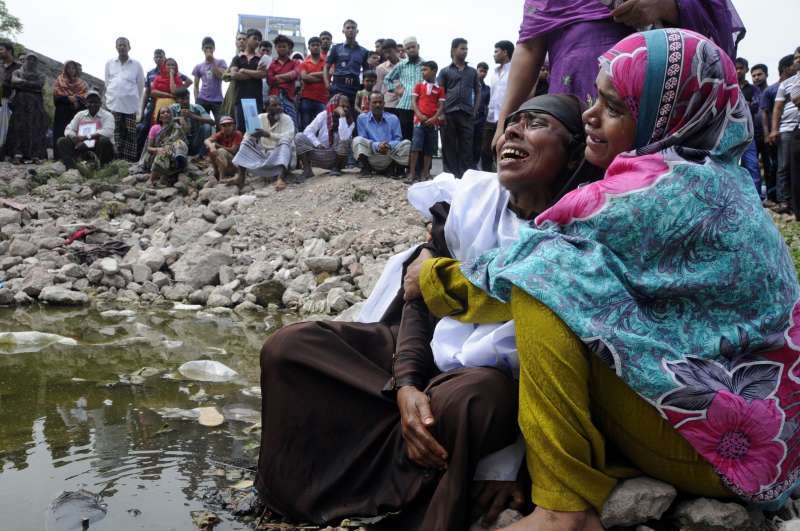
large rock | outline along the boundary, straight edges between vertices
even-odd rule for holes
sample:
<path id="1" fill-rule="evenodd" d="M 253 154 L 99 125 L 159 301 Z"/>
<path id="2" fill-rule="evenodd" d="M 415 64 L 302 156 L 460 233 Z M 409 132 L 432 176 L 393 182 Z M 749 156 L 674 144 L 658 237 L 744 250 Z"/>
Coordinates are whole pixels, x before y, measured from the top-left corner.
<path id="1" fill-rule="evenodd" d="M 205 233 L 212 228 L 212 224 L 201 218 L 192 218 L 181 225 L 174 228 L 171 234 L 170 241 L 174 246 L 178 247 L 195 242 Z"/>
<path id="2" fill-rule="evenodd" d="M 100 268 L 105 274 L 109 275 L 113 275 L 119 273 L 119 264 L 115 258 L 109 257 L 101 259 L 99 264 Z"/>
<path id="3" fill-rule="evenodd" d="M 288 285 L 288 289 L 300 294 L 308 293 L 316 288 L 316 282 L 313 273 L 305 273 L 298 276 L 291 281 Z"/>
<path id="4" fill-rule="evenodd" d="M 14 223 L 21 224 L 21 216 L 20 212 L 12 209 L 4 208 L 0 208 L 0 227 L 10 224 Z"/>
<path id="5" fill-rule="evenodd" d="M 369 263 L 364 265 L 363 266 L 363 274 L 353 280 L 361 291 L 365 298 L 369 297 L 384 268 L 384 263 Z"/>
<path id="6" fill-rule="evenodd" d="M 188 284 L 181 284 L 183 283 L 163 287 L 161 291 L 163 296 L 168 300 L 175 301 L 182 301 L 190 296 L 193 290 Z"/>
<path id="7" fill-rule="evenodd" d="M 684 528 L 688 531 L 699 530 L 706 530 L 713 531 L 726 529 L 746 530 L 751 528 L 749 515 L 744 507 L 736 503 L 726 503 L 716 500 L 704 498 L 700 498 L 680 503 L 674 512 L 674 519 Z"/>
<path id="8" fill-rule="evenodd" d="M 159 247 L 151 246 L 140 253 L 136 263 L 147 266 L 152 272 L 158 271 L 164 264 L 166 260 L 166 256 L 163 250 Z"/>
<path id="9" fill-rule="evenodd" d="M 33 267 L 25 276 L 20 290 L 30 297 L 34 298 L 38 297 L 40 293 L 45 287 L 50 286 L 53 282 L 53 274 L 49 273 L 46 269 L 39 267 Z"/>
<path id="10" fill-rule="evenodd" d="M 32 243 L 18 238 L 14 238 L 10 245 L 8 254 L 12 256 L 18 256 L 24 258 L 32 257 L 37 253 L 38 247 Z"/>
<path id="11" fill-rule="evenodd" d="M 249 285 L 258 283 L 264 281 L 269 280 L 276 268 L 269 262 L 262 260 L 258 260 L 250 265 L 245 276 L 245 282 Z"/>
<path id="12" fill-rule="evenodd" d="M 789 521 L 782 522 L 778 527 L 778 531 L 800 531 L 800 520 L 793 520 Z"/>
<path id="13" fill-rule="evenodd" d="M 4 288 L 0 288 L 0 306 L 5 306 L 14 304 L 14 292 L 8 288 L 2 287 Z"/>
<path id="14" fill-rule="evenodd" d="M 601 519 L 604 527 L 609 528 L 613 526 L 631 526 L 645 522 L 651 519 L 659 519 L 672 503 L 677 495 L 676 489 L 669 484 L 646 477 L 638 477 L 619 483 L 614 489 L 605 504 L 601 515 Z"/>
<path id="15" fill-rule="evenodd" d="M 210 250 L 204 247 L 192 247 L 180 258 L 170 266 L 176 282 L 186 283 L 197 289 L 207 285 L 214 285 L 218 283 L 220 266 L 231 265 L 234 261 L 230 255 L 218 250 Z"/>
<path id="16" fill-rule="evenodd" d="M 80 305 L 87 304 L 89 300 L 88 296 L 81 292 L 71 290 L 57 286 L 47 286 L 39 293 L 39 300 L 55 305 Z"/>
<path id="17" fill-rule="evenodd" d="M 323 256 L 327 248 L 327 244 L 324 239 L 317 238 L 313 238 L 303 241 L 303 248 L 300 253 L 300 256 L 305 258 L 315 256 Z"/>
<path id="18" fill-rule="evenodd" d="M 278 304 L 282 302 L 286 287 L 283 283 L 277 280 L 270 280 L 268 281 L 262 282 L 252 287 L 251 292 L 255 297 L 255 303 L 264 307 L 271 303 Z"/>
<path id="19" fill-rule="evenodd" d="M 341 264 L 341 257 L 323 256 L 313 256 L 305 259 L 305 263 L 308 268 L 315 273 L 320 273 L 324 272 L 333 273 L 337 272 Z"/>
<path id="20" fill-rule="evenodd" d="M 338 313 L 348 308 L 349 304 L 347 300 L 345 291 L 341 288 L 336 287 L 330 290 L 327 295 L 326 300 L 326 309 L 328 313 Z"/>

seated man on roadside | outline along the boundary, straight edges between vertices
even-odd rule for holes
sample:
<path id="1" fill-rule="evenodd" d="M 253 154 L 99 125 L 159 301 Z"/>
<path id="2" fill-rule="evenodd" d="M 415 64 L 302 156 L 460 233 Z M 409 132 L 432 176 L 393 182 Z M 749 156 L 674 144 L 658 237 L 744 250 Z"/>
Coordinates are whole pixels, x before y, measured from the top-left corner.
<path id="1" fill-rule="evenodd" d="M 339 94 L 333 96 L 323 111 L 317 114 L 313 121 L 300 133 L 295 138 L 296 149 L 303 166 L 302 180 L 313 176 L 312 166 L 330 169 L 329 176 L 339 176 L 346 161 L 351 148 L 351 139 L 355 123 L 349 100 L 345 95 Z"/>
<path id="2" fill-rule="evenodd" d="M 57 156 L 68 169 L 76 168 L 76 159 L 94 155 L 102 166 L 114 159 L 114 146 L 113 142 L 115 126 L 114 116 L 108 111 L 101 108 L 102 101 L 99 93 L 95 90 L 89 90 L 86 97 L 86 109 L 77 113 L 65 129 L 64 136 L 58 140 L 56 147 Z"/>
<path id="3" fill-rule="evenodd" d="M 277 191 L 283 190 L 287 186 L 285 178 L 296 163 L 296 158 L 294 150 L 294 140 L 296 131 L 293 119 L 284 112 L 281 100 L 278 96 L 269 96 L 267 103 L 267 112 L 259 115 L 261 126 L 252 133 L 248 133 L 233 161 L 238 167 L 238 177 L 227 184 L 236 184 L 239 188 L 244 186 L 246 173 L 260 177 L 277 178 L 275 185 Z"/>
<path id="4" fill-rule="evenodd" d="M 242 133 L 235 128 L 235 122 L 233 118 L 229 116 L 221 116 L 219 131 L 206 139 L 204 143 L 214 170 L 214 176 L 218 180 L 228 177 L 233 177 L 236 173 L 236 167 L 232 160 L 238 151 L 243 138 Z"/>
<path id="5" fill-rule="evenodd" d="M 402 138 L 399 119 L 395 116 L 384 112 L 384 95 L 375 91 L 370 97 L 370 112 L 361 114 L 357 120 L 358 135 L 353 141 L 353 154 L 362 166 L 361 175 L 371 175 L 374 170 L 381 171 L 387 170 L 388 174 L 395 177 L 401 177 L 404 172 L 403 168 L 408 166 L 411 142 Z"/>
<path id="6" fill-rule="evenodd" d="M 174 117 L 179 118 L 185 134 L 190 156 L 205 156 L 205 150 L 204 141 L 211 136 L 215 122 L 213 118 L 209 115 L 201 105 L 190 103 L 189 90 L 186 88 L 181 88 L 175 91 L 175 98 L 176 102 L 169 107 Z"/>

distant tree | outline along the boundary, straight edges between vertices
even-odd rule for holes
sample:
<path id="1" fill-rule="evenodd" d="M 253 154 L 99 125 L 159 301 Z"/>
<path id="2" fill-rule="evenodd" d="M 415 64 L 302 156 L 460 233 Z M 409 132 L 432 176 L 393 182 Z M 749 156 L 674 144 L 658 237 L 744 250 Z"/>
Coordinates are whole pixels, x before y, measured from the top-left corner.
<path id="1" fill-rule="evenodd" d="M 23 29 L 23 25 L 19 19 L 8 11 L 5 0 L 0 0 L 0 36 L 9 38 L 13 37 Z"/>

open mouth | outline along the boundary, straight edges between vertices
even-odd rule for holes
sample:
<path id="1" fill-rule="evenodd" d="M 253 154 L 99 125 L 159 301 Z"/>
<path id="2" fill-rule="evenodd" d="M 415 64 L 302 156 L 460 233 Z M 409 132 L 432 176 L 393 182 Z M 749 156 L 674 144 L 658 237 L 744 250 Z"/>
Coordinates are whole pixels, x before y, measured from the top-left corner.
<path id="1" fill-rule="evenodd" d="M 501 160 L 521 160 L 527 158 L 530 154 L 526 151 L 522 150 L 518 148 L 512 148 L 508 147 L 502 150 L 501 156 Z"/>

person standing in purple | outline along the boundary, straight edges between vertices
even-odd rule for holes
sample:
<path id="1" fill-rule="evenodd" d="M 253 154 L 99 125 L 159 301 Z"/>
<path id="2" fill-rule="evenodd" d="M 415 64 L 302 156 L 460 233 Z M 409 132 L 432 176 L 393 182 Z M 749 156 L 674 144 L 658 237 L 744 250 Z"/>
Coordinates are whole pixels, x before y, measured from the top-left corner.
<path id="1" fill-rule="evenodd" d="M 678 26 L 701 34 L 709 38 L 734 59 L 738 42 L 744 35 L 743 24 L 730 0 L 525 0 L 519 36 L 509 75 L 507 93 L 498 120 L 498 126 L 492 144 L 496 144 L 503 131 L 505 118 L 523 102 L 535 88 L 541 67 L 548 55 L 550 64 L 549 93 L 569 93 L 590 104 L 596 97 L 595 78 L 598 72 L 597 58 L 617 42 L 638 29 L 654 26 Z"/>
<path id="2" fill-rule="evenodd" d="M 194 79 L 194 98 L 196 103 L 202 107 L 208 113 L 213 113 L 214 119 L 217 125 L 221 116 L 220 109 L 223 101 L 222 86 L 222 78 L 227 68 L 225 60 L 214 58 L 215 42 L 211 37 L 205 37 L 202 42 L 202 48 L 204 55 L 204 61 L 195 66 L 192 72 Z"/>

